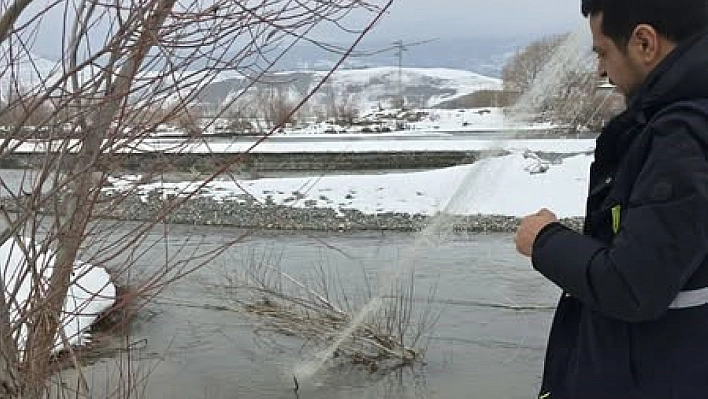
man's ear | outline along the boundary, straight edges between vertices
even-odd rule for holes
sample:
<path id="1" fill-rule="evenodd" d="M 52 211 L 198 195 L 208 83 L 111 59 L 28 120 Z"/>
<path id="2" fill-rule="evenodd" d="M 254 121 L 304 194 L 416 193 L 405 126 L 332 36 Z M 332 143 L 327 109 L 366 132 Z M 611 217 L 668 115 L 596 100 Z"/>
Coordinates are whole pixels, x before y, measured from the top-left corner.
<path id="1" fill-rule="evenodd" d="M 658 59 L 663 58 L 660 38 L 658 33 L 655 28 L 647 24 L 639 24 L 634 30 L 628 44 L 630 52 L 632 49 L 639 57 L 642 61 L 648 64 L 652 64 L 656 63 Z"/>

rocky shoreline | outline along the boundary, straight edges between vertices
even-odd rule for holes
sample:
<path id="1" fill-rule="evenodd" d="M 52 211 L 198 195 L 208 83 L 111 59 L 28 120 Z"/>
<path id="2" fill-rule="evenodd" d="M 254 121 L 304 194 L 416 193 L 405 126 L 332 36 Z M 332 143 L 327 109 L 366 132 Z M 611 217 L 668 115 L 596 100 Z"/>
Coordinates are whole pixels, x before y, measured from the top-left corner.
<path id="1" fill-rule="evenodd" d="M 163 198 L 159 193 L 155 192 L 141 198 L 136 196 L 107 197 L 99 205 L 99 215 L 105 218 L 135 221 L 154 219 L 158 215 L 169 210 L 166 219 L 169 223 L 180 224 L 226 226 L 260 229 L 306 231 L 356 231 L 367 230 L 390 231 L 421 231 L 433 221 L 436 217 L 418 214 L 396 213 L 365 214 L 355 209 L 336 210 L 329 208 L 306 207 L 302 208 L 269 203 L 263 204 L 243 199 L 227 201 L 215 200 L 208 197 L 195 197 L 186 200 L 174 197 Z M 452 225 L 454 231 L 480 233 L 514 232 L 521 220 L 515 216 L 492 215 L 446 215 L 445 224 Z M 573 229 L 581 229 L 583 218 L 568 218 L 560 221 Z"/>

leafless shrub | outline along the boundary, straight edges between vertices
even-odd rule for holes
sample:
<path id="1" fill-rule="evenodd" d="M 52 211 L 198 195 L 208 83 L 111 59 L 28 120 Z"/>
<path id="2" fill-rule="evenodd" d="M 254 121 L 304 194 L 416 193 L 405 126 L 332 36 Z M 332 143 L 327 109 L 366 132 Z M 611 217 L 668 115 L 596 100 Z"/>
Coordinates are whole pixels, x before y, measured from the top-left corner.
<path id="1" fill-rule="evenodd" d="M 503 68 L 502 73 L 503 86 L 506 91 L 519 93 L 527 91 L 538 77 L 559 46 L 567 39 L 567 35 L 556 35 L 542 38 L 517 51 L 513 57 L 507 62 Z"/>
<path id="2" fill-rule="evenodd" d="M 197 137 L 192 110 L 199 106 L 195 100 L 204 86 L 216 81 L 225 70 L 246 76 L 251 86 L 276 67 L 278 59 L 297 41 L 314 41 L 309 35 L 314 27 L 324 24 L 340 30 L 353 9 L 369 13 L 373 22 L 362 29 L 343 29 L 352 34 L 356 44 L 392 3 L 354 0 L 292 2 L 213 1 L 138 0 L 105 2 L 91 0 L 42 2 L 27 0 L 4 2 L 0 10 L 0 87 L 13 87 L 12 96 L 5 97 L 0 113 L 4 133 L 0 142 L 0 162 L 30 150 L 37 157 L 16 183 L 0 176 L 0 185 L 7 194 L 0 211 L 3 220 L 0 243 L 13 242 L 22 249 L 24 260 L 18 273 L 24 280 L 37 283 L 46 276 L 46 284 L 34 284 L 28 301 L 18 307 L 17 318 L 9 318 L 9 308 L 17 298 L 17 288 L 4 284 L 0 296 L 0 398 L 40 398 L 46 393 L 56 336 L 66 343 L 68 339 L 59 333 L 68 292 L 76 281 L 75 271 L 80 259 L 93 268 L 104 267 L 110 270 L 114 280 L 132 285 L 137 296 L 146 301 L 158 294 L 167 284 L 189 273 L 220 254 L 233 241 L 216 250 L 200 251 L 171 244 L 167 215 L 199 191 L 198 187 L 164 202 L 151 221 L 129 225 L 101 220 L 103 209 L 125 202 L 131 192 L 108 198 L 102 192 L 127 154 L 154 150 L 155 143 L 149 140 L 160 122 L 179 121 Z M 61 57 L 48 71 L 34 54 L 35 38 L 49 25 Z M 306 98 L 287 104 L 275 104 L 274 126 L 270 133 L 289 120 Z M 156 248 L 165 252 L 160 268 L 145 269 L 145 255 Z M 242 159 L 237 157 L 219 167 L 209 178 L 200 180 L 203 187 Z M 163 151 L 184 152 L 189 139 Z M 39 141 L 27 127 L 47 132 Z M 216 119 L 228 110 L 227 104 L 209 116 Z M 46 23 L 51 14 L 63 15 L 65 20 Z M 26 326 L 26 339 L 20 339 L 20 325 Z M 142 181 L 157 178 L 146 170 Z"/>
<path id="3" fill-rule="evenodd" d="M 598 90 L 600 83 L 588 51 L 579 50 L 582 46 L 579 33 L 574 33 L 543 38 L 533 42 L 519 51 L 508 61 L 503 70 L 503 83 L 506 91 L 520 93 L 519 104 L 512 108 L 513 112 L 522 113 L 534 112 L 534 115 L 522 115 L 538 120 L 553 122 L 572 130 L 587 128 L 596 130 L 615 114 L 617 109 L 614 98 L 605 91 Z"/>
<path id="4" fill-rule="evenodd" d="M 354 101 L 354 95 L 346 92 L 343 88 L 338 87 L 336 81 L 330 79 L 323 89 L 324 103 L 326 111 L 322 120 L 326 119 L 342 126 L 351 126 L 355 121 L 358 116 L 359 110 Z"/>
<path id="5" fill-rule="evenodd" d="M 269 127 L 276 126 L 282 127 L 288 124 L 293 124 L 295 121 L 294 111 L 297 104 L 290 98 L 288 88 L 281 85 L 271 85 L 261 91 L 260 103 L 264 110 L 264 119 L 269 123 Z"/>

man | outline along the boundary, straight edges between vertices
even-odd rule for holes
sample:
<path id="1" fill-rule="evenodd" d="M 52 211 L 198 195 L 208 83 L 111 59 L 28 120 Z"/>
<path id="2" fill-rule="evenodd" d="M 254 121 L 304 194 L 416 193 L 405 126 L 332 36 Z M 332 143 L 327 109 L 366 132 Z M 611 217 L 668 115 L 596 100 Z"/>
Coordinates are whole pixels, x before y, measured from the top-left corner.
<path id="1" fill-rule="evenodd" d="M 708 399 L 708 44 L 706 0 L 582 0 L 582 11 L 589 21 L 601 76 L 607 77 L 627 98 L 627 110 L 609 122 L 598 138 L 590 178 L 584 230 L 582 234 L 562 226 L 551 211 L 544 209 L 523 219 L 515 237 L 518 251 L 531 258 L 534 268 L 564 290 L 556 311 L 548 343 L 540 399 Z"/>

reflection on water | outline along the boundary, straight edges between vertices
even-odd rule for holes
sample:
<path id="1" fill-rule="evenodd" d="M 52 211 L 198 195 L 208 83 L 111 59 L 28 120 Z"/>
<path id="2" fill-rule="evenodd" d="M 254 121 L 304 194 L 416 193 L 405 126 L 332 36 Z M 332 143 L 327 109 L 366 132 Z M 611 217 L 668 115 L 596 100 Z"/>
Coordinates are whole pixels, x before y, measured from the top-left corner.
<path id="1" fill-rule="evenodd" d="M 430 398 L 484 397 L 519 399 L 534 396 L 539 381 L 546 336 L 554 304 L 558 294 L 556 289 L 532 270 L 528 261 L 515 253 L 511 235 L 482 235 L 458 236 L 450 242 L 427 250 L 417 261 L 415 275 L 417 303 L 426 305 L 430 286 L 437 286 L 434 305 L 442 311 L 440 319 L 430 335 L 426 364 L 391 375 L 380 375 L 351 370 L 327 370 L 306 381 L 299 381 L 299 390 L 294 392 L 293 369 L 312 354 L 300 352 L 302 343 L 294 338 L 256 333 L 257 320 L 218 307 L 226 302 L 210 291 L 207 282 L 218 280 L 225 270 L 243 267 L 243 262 L 254 254 L 275 254 L 283 271 L 306 280 L 316 265 L 321 265 L 340 279 L 343 285 L 354 292 L 363 285 L 362 273 L 373 274 L 391 273 L 390 267 L 416 240 L 412 234 L 369 233 L 317 235 L 285 233 L 253 236 L 197 272 L 181 280 L 160 295 L 133 324 L 129 341 L 146 343 L 131 354 L 131 363 L 123 355 L 103 360 L 84 371 L 94 390 L 105 391 L 105 380 L 118 378 L 115 369 L 130 366 L 131 372 L 147 378 L 144 394 L 146 398 Z M 182 227 L 171 227 L 173 243 L 183 237 L 200 235 L 207 247 L 219 245 L 242 232 L 230 229 Z M 155 248 L 156 265 L 164 253 Z M 148 261 L 143 261 L 145 269 L 155 266 Z"/>

